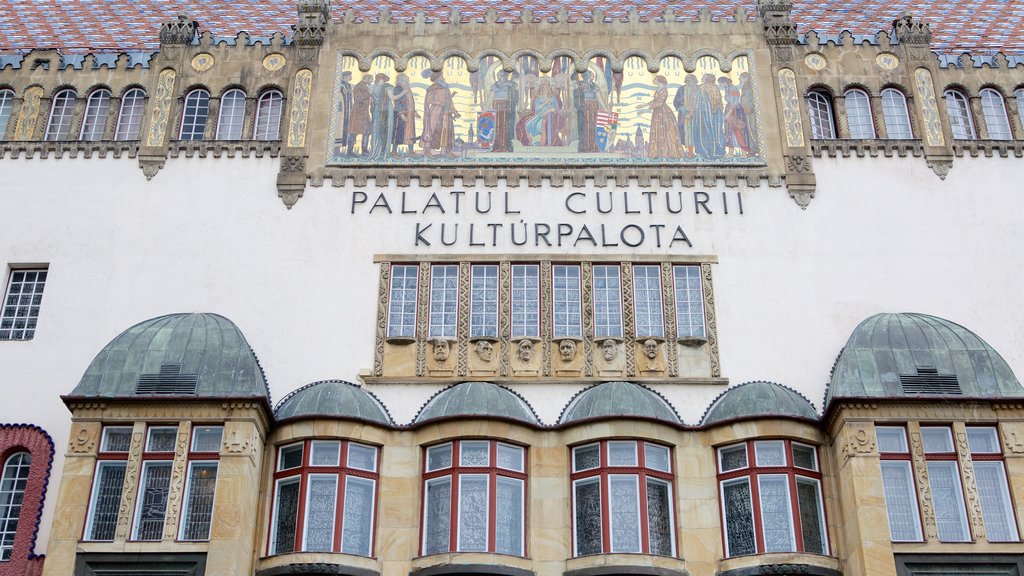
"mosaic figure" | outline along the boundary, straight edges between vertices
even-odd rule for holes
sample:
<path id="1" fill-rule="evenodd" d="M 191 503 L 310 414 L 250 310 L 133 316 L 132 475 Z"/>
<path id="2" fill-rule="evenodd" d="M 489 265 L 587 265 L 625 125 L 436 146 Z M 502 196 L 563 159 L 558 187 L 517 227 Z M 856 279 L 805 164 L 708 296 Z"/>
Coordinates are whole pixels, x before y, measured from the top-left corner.
<path id="1" fill-rule="evenodd" d="M 494 111 L 494 134 L 491 148 L 492 152 L 511 152 L 515 129 L 515 121 L 518 111 L 519 89 L 514 72 L 500 71 L 496 80 L 492 86 L 485 102 L 484 108 Z"/>
<path id="2" fill-rule="evenodd" d="M 424 126 L 420 141 L 421 145 L 429 156 L 435 151 L 440 151 L 442 155 L 447 156 L 451 154 L 455 138 L 454 119 L 461 116 L 455 107 L 452 93 L 441 72 L 434 71 L 429 73 L 429 77 L 431 84 L 427 90 L 424 100 Z"/>
<path id="3" fill-rule="evenodd" d="M 554 79 L 545 77 L 534 78 L 536 85 L 534 90 L 530 109 L 517 124 L 516 133 L 519 142 L 527 146 L 560 146 L 564 145 L 561 132 L 564 119 L 562 109 L 563 103 L 561 98 L 556 91 Z"/>
<path id="4" fill-rule="evenodd" d="M 357 136 L 361 136 L 360 154 L 365 155 L 368 149 L 368 144 L 370 136 L 370 119 L 371 97 L 370 84 L 373 78 L 371 74 L 366 74 L 352 90 L 351 134 L 350 134 L 353 144 Z"/>
<path id="5" fill-rule="evenodd" d="M 676 117 L 667 103 L 668 96 L 667 79 L 660 75 L 655 78 L 656 89 L 652 101 L 642 106 L 651 109 L 649 152 L 649 157 L 656 158 L 677 158 L 682 156 Z"/>
<path id="6" fill-rule="evenodd" d="M 353 87 L 351 83 L 352 73 L 348 71 L 342 73 L 338 90 L 339 94 L 338 99 L 337 110 L 339 126 L 335 139 L 338 154 L 349 154 L 352 143 L 351 126 L 350 127 L 352 113 L 353 97 L 352 91 Z"/>
<path id="7" fill-rule="evenodd" d="M 409 81 L 408 76 L 404 74 L 399 74 L 396 79 L 396 83 L 389 96 L 392 106 L 393 124 L 394 128 L 391 140 L 391 151 L 393 155 L 399 153 L 399 146 L 406 146 L 405 152 L 411 153 L 416 139 L 416 119 L 418 115 L 415 105 L 415 101 Z"/>
<path id="8" fill-rule="evenodd" d="M 692 127 L 697 95 L 699 88 L 696 76 L 692 74 L 687 74 L 682 85 L 677 88 L 673 101 L 673 105 L 676 110 L 678 135 L 684 156 L 693 157 L 693 148 Z"/>
<path id="9" fill-rule="evenodd" d="M 724 156 L 723 133 L 723 124 L 724 114 L 721 93 L 717 85 L 715 75 L 709 73 L 704 75 L 698 90 L 695 106 L 693 122 L 691 128 L 695 154 L 701 157 L 716 159 Z"/>
<path id="10" fill-rule="evenodd" d="M 579 152 L 589 153 L 598 151 L 597 136 L 598 111 L 604 108 L 601 104 L 599 91 L 592 72 L 586 71 L 581 74 L 579 79 L 574 83 L 573 99 L 576 113 L 578 148 Z"/>
<path id="11" fill-rule="evenodd" d="M 722 76 L 718 81 L 725 101 L 723 120 L 724 124 L 725 147 L 729 150 L 730 155 L 745 155 L 750 153 L 750 136 L 747 123 L 747 115 L 741 104 L 741 93 L 739 87 L 734 85 L 730 78 Z"/>

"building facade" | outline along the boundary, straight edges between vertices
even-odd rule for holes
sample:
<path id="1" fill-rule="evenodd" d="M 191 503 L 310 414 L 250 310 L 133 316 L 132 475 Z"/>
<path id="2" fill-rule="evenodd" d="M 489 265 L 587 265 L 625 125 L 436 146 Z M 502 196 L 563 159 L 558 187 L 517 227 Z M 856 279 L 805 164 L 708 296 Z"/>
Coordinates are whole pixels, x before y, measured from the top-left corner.
<path id="1" fill-rule="evenodd" d="M 5 293 L 0 316 L 0 576 L 144 574 L 343 575 L 668 576 L 1018 574 L 1024 570 L 1024 392 L 1014 372 L 1024 366 L 1023 318 L 1014 303 L 1024 279 L 1018 183 L 1024 176 L 1024 56 L 1006 7 L 973 4 L 909 15 L 903 8 L 761 1 L 750 6 L 454 4 L 448 7 L 305 1 L 183 5 L 181 14 L 151 3 L 18 7 L 0 25 L 0 246 Z"/>

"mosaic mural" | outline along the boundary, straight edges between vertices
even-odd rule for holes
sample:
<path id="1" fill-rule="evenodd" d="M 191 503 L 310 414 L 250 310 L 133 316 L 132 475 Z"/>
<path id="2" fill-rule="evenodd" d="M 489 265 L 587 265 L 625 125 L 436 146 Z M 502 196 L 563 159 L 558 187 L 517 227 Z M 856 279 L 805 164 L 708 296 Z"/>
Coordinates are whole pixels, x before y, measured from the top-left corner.
<path id="1" fill-rule="evenodd" d="M 554 58 L 550 71 L 542 71 L 536 56 L 523 55 L 506 68 L 498 57 L 482 56 L 477 71 L 470 71 L 462 57 L 448 57 L 440 71 L 432 70 L 427 57 L 411 57 L 402 73 L 396 71 L 394 60 L 386 56 L 374 58 L 366 72 L 360 70 L 357 56 L 339 52 L 328 148 L 328 164 L 502 163 L 721 164 L 764 165 L 763 142 L 757 91 L 748 55 L 733 56 L 729 62 L 707 54 L 693 60 L 690 72 L 679 57 L 662 58 L 658 72 L 650 72 L 644 59 L 636 56 L 625 59 L 622 72 L 616 72 L 604 56 L 593 57 L 582 73 L 568 56 Z"/>

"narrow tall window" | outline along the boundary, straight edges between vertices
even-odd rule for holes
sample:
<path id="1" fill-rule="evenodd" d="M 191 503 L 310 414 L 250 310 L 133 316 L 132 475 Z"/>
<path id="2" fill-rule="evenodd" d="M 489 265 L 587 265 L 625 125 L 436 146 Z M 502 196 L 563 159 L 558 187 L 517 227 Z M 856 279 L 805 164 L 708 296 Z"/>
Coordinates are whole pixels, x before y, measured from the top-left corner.
<path id="1" fill-rule="evenodd" d="M 913 138 L 906 98 L 901 91 L 891 88 L 886 88 L 881 91 L 883 113 L 887 135 L 889 139 L 909 139 Z"/>
<path id="2" fill-rule="evenodd" d="M 184 540 L 194 540 L 199 541 L 208 540 L 212 521 L 214 498 L 218 469 L 218 462 L 223 430 L 222 426 L 195 426 L 192 430 L 192 438 L 188 460 L 188 472 L 186 478 L 185 499 L 179 539 Z"/>
<path id="3" fill-rule="evenodd" d="M 179 136 L 179 140 L 204 140 L 206 125 L 209 113 L 209 93 L 202 89 L 196 89 L 189 92 L 185 97 Z"/>
<path id="4" fill-rule="evenodd" d="M 225 92 L 220 99 L 220 109 L 216 136 L 216 140 L 241 140 L 245 117 L 246 97 L 244 91 L 237 89 L 232 89 Z"/>
<path id="5" fill-rule="evenodd" d="M 51 108 L 44 139 L 48 141 L 53 141 L 66 140 L 69 136 L 73 114 L 76 102 L 77 95 L 75 91 L 71 89 L 65 89 L 54 95 Z"/>
<path id="6" fill-rule="evenodd" d="M 451 339 L 456 337 L 458 298 L 458 265 L 433 265 L 431 269 L 431 290 L 430 297 L 429 338 L 440 338 Z"/>
<path id="7" fill-rule="evenodd" d="M 967 97 L 961 92 L 957 90 L 948 90 L 943 94 L 944 98 L 953 138 L 959 140 L 972 140 L 976 138 L 974 123 Z"/>
<path id="8" fill-rule="evenodd" d="M 594 285 L 593 291 L 594 305 L 594 329 L 596 338 L 622 337 L 622 315 L 621 292 L 620 267 L 611 265 L 594 265 L 593 269 Z"/>
<path id="9" fill-rule="evenodd" d="M 652 265 L 633 266 L 635 325 L 636 323 L 636 337 L 660 337 L 664 336 L 662 297 L 660 275 L 660 267 Z"/>
<path id="10" fill-rule="evenodd" d="M 512 265 L 511 270 L 512 279 L 511 296 L 511 334 L 513 338 L 532 337 L 539 337 L 540 311 L 539 294 L 539 267 L 535 265 Z"/>
<path id="11" fill-rule="evenodd" d="M 388 315 L 388 338 L 410 338 L 415 337 L 416 309 L 418 282 L 418 267 L 413 265 L 397 265 L 392 267 Z"/>
<path id="12" fill-rule="evenodd" d="M 832 110 L 831 99 L 829 95 L 819 90 L 814 90 L 807 93 L 807 100 L 812 139 L 834 139 L 836 136 L 834 116 Z"/>
<path id="13" fill-rule="evenodd" d="M 903 427 L 879 426 L 876 429 L 876 439 L 881 461 L 882 482 L 886 503 L 891 540 L 895 542 L 922 541 L 922 535 L 915 483 L 912 471 L 906 431 Z"/>
<path id="14" fill-rule="evenodd" d="M 122 141 L 131 141 L 138 140 L 141 128 L 146 96 L 145 91 L 139 88 L 133 88 L 121 95 L 117 126 L 115 132 L 115 140 Z"/>
<path id="15" fill-rule="evenodd" d="M 857 89 L 852 89 L 845 92 L 844 96 L 849 130 L 851 139 L 875 139 L 875 131 L 869 97 L 864 91 Z"/>
<path id="16" fill-rule="evenodd" d="M 10 277 L 0 317 L 0 340 L 26 340 L 33 339 L 37 324 L 43 292 L 47 278 L 47 269 L 17 269 L 11 271 Z"/>
<path id="17" fill-rule="evenodd" d="M 120 506 L 128 455 L 132 440 L 132 427 L 118 427 L 103 428 L 99 450 L 100 459 L 97 463 L 92 489 L 84 539 L 88 541 L 113 541 Z"/>
<path id="18" fill-rule="evenodd" d="M 988 132 L 988 138 L 992 140 L 1011 140 L 1012 136 L 1008 117 L 1004 100 L 1001 94 L 995 90 L 990 88 L 985 88 L 980 91 L 981 101 L 985 122 Z"/>
<path id="19" fill-rule="evenodd" d="M 675 556 L 675 534 L 672 490 L 673 474 L 670 449 L 662 445 L 639 441 L 613 440 L 579 446 L 572 449 L 573 535 L 573 556 L 607 553 L 639 553 L 666 556 Z"/>
<path id="20" fill-rule="evenodd" d="M 498 267 L 494 265 L 472 265 L 471 270 L 470 337 L 496 338 L 498 334 Z"/>
<path id="21" fill-rule="evenodd" d="M 283 104 L 283 98 L 280 92 L 275 90 L 270 90 L 262 94 L 258 101 L 254 134 L 254 140 L 275 141 L 280 139 L 280 128 Z"/>
<path id="22" fill-rule="evenodd" d="M 966 430 L 980 499 L 987 540 L 991 542 L 1019 542 L 1019 532 L 1010 495 L 1004 460 L 998 435 L 995 427 L 971 427 Z"/>
<path id="23" fill-rule="evenodd" d="M 582 337 L 581 318 L 581 286 L 580 267 L 575 265 L 556 265 L 552 267 L 553 285 L 552 305 L 553 311 L 553 338 L 578 338 Z"/>
<path id="24" fill-rule="evenodd" d="M 372 530 L 374 519 L 378 463 L 378 448 L 348 441 L 307 440 L 281 447 L 277 451 L 273 513 L 270 532 L 269 555 L 298 551 L 321 552 L 336 552 L 371 557 L 373 548 Z"/>
<path id="25" fill-rule="evenodd" d="M 110 91 L 105 89 L 96 89 L 88 97 L 79 139 L 83 141 L 96 141 L 104 138 L 109 110 L 111 95 Z"/>
<path id="26" fill-rule="evenodd" d="M 27 452 L 19 452 L 9 456 L 4 464 L 0 478 L 0 561 L 10 560 L 12 555 L 15 537 L 17 532 L 21 510 L 28 479 L 31 460 L 31 455 Z"/>
<path id="27" fill-rule="evenodd" d="M 421 547 L 424 555 L 451 552 L 491 552 L 519 556 L 525 555 L 524 541 L 525 515 L 525 448 L 492 440 L 460 440 L 427 448 L 424 476 L 424 509 Z"/>
<path id="28" fill-rule="evenodd" d="M 1024 88 L 1018 88 L 1014 93 L 1019 122 L 1021 126 L 1024 127 Z M 2 120 L 2 108 L 0 108 L 0 134 L 2 134 L 2 129 L 3 125 Z"/>
<path id="29" fill-rule="evenodd" d="M 677 338 L 702 338 L 706 337 L 700 266 L 676 266 L 673 267 L 677 330 Z"/>
<path id="30" fill-rule="evenodd" d="M 971 537 L 968 525 L 959 467 L 950 429 L 946 427 L 921 427 L 921 433 L 928 473 L 928 479 L 932 494 L 939 541 L 958 542 L 970 541 Z"/>
<path id="31" fill-rule="evenodd" d="M 15 94 L 13 90 L 8 89 L 0 90 L 0 140 L 3 140 L 9 123 L 13 106 Z"/>
<path id="32" fill-rule="evenodd" d="M 143 541 L 158 541 L 162 539 L 169 494 L 174 452 L 177 436 L 177 427 L 163 426 L 153 426 L 148 429 L 138 497 L 136 505 L 135 520 L 132 539 Z"/>

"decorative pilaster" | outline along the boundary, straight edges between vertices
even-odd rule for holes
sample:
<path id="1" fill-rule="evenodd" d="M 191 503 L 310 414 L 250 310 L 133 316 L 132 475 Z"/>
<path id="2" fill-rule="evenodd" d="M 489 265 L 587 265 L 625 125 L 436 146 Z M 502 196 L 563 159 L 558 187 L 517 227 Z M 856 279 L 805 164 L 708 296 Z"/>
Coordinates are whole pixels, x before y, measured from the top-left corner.
<path id="1" fill-rule="evenodd" d="M 380 262 L 380 274 L 378 294 L 378 314 L 376 326 L 374 364 L 374 376 L 383 376 L 383 366 L 387 319 L 387 305 L 390 283 L 390 278 L 391 266 L 390 262 Z"/>
<path id="2" fill-rule="evenodd" d="M 938 534 L 934 506 L 928 478 L 928 473 L 919 424 L 911 421 L 908 425 L 912 463 L 917 488 L 926 540 L 938 540 Z"/>
<path id="3" fill-rule="evenodd" d="M 953 432 L 956 442 L 955 447 L 961 471 L 968 513 L 972 527 L 972 533 L 975 541 L 987 539 L 980 498 L 967 435 L 965 426 L 963 422 L 953 422 Z"/>
<path id="4" fill-rule="evenodd" d="M 712 282 L 711 263 L 701 263 L 701 270 L 706 325 L 708 353 L 712 379 L 721 377 L 721 370 L 717 337 L 717 325 L 713 287 Z"/>
<path id="5" fill-rule="evenodd" d="M 431 267 L 429 262 L 424 261 L 419 264 L 419 278 L 417 294 L 416 355 L 416 376 L 421 377 L 426 376 L 426 347 L 429 336 L 429 306 L 431 289 L 430 282 Z"/>
<path id="6" fill-rule="evenodd" d="M 458 306 L 458 353 L 457 376 L 464 376 L 468 375 L 469 334 L 470 326 L 470 306 L 466 305 L 464 306 Z M 459 286 L 458 293 L 467 297 L 467 302 L 471 301 L 470 283 L 471 266 L 469 262 L 461 262 L 459 265 Z"/>
<path id="7" fill-rule="evenodd" d="M 583 368 L 583 376 L 590 378 L 594 375 L 594 364 L 592 356 L 594 327 L 593 308 L 593 280 L 592 263 L 584 261 L 581 265 L 582 324 L 582 339 L 584 363 Z"/>
<path id="8" fill-rule="evenodd" d="M 135 422 L 126 468 L 115 532 L 115 541 L 122 542 L 128 540 L 130 523 L 137 490 L 141 464 L 141 456 L 145 439 L 146 422 Z"/>
<path id="9" fill-rule="evenodd" d="M 317 54 L 325 39 L 327 26 L 330 19 L 330 0 L 298 0 L 297 5 L 298 22 L 292 39 L 299 50 L 299 58 L 303 61 L 314 61 Z"/>

